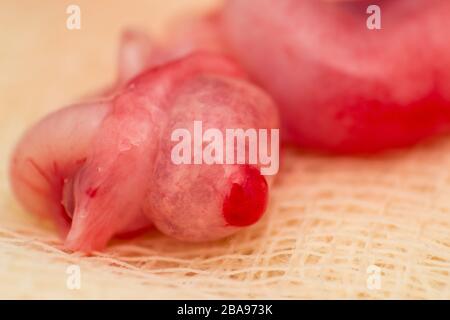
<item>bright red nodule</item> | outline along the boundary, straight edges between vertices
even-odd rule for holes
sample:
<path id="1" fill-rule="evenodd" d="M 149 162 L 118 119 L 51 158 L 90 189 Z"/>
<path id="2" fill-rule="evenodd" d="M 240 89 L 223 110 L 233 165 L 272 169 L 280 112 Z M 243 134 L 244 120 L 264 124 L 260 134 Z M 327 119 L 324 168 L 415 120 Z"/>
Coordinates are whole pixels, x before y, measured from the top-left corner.
<path id="1" fill-rule="evenodd" d="M 263 214 L 266 208 L 268 199 L 268 186 L 265 178 L 260 173 L 258 169 L 254 167 L 247 166 L 245 169 L 245 178 L 241 184 L 233 183 L 231 189 L 230 193 L 226 198 L 223 205 L 223 214 L 226 221 L 230 226 L 242 227 L 251 225 L 257 222 Z"/>

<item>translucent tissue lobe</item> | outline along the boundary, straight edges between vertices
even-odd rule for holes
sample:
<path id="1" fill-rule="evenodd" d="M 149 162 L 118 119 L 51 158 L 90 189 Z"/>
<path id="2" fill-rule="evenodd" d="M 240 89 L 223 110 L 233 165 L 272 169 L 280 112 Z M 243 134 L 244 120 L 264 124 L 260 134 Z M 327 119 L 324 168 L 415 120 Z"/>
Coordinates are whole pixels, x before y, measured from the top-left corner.
<path id="1" fill-rule="evenodd" d="M 439 0 L 412 0 L 374 1 L 381 8 L 381 30 L 372 30 L 367 27 L 367 8 L 372 2 L 366 1 L 283 0 L 228 0 L 223 15 L 224 36 L 234 55 L 257 82 L 269 92 L 280 106 L 283 126 L 287 129 L 290 139 L 301 146 L 341 152 L 368 152 L 393 147 L 409 145 L 429 136 L 449 130 L 450 116 L 450 2 Z"/>
<path id="2" fill-rule="evenodd" d="M 103 92 L 97 102 L 79 104 L 62 109 L 46 117 L 26 132 L 16 147 L 11 164 L 11 183 L 17 197 L 27 210 L 53 219 L 58 227 L 68 249 L 89 252 L 102 249 L 112 237 L 126 238 L 141 233 L 154 225 L 168 235 L 187 241 L 213 240 L 231 234 L 243 226 L 257 222 L 265 209 L 268 191 L 265 178 L 253 172 L 259 172 L 257 162 L 250 171 L 247 165 L 175 165 L 171 160 L 171 132 L 181 126 L 191 130 L 193 121 L 202 121 L 205 127 L 224 128 L 278 128 L 278 115 L 272 101 L 267 95 L 247 81 L 239 67 L 219 54 L 195 53 L 176 59 L 161 59 L 162 51 L 153 59 L 147 37 L 127 31 L 120 55 L 120 73 L 115 86 Z M 229 216 L 238 215 L 243 223 L 230 223 Z M 224 212 L 224 204 L 231 196 L 233 204 Z M 245 210 L 239 207 L 239 202 L 245 204 Z M 235 185 L 243 186 L 237 192 Z"/>

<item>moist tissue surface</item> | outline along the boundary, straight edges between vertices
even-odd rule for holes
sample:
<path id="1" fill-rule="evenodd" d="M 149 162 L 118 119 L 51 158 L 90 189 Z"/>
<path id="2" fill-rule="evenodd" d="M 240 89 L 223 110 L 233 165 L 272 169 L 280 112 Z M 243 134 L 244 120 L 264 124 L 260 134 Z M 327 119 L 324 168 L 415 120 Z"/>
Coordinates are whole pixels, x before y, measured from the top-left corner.
<path id="1" fill-rule="evenodd" d="M 450 298 L 449 277 L 450 259 L 450 141 L 448 137 L 432 140 L 411 149 L 370 157 L 328 157 L 295 151 L 289 151 L 274 187 L 268 213 L 258 225 L 226 240 L 212 244 L 185 244 L 158 234 L 147 235 L 132 242 L 116 242 L 103 253 L 86 258 L 64 252 L 52 225 L 30 215 L 18 206 L 9 188 L 7 174 L 9 155 L 20 134 L 30 125 L 45 114 L 114 79 L 118 38 L 123 26 L 142 25 L 150 31 L 161 33 L 168 23 L 187 10 L 197 12 L 215 5 L 215 1 L 160 0 L 116 2 L 113 7 L 91 1 L 78 1 L 83 13 L 82 29 L 73 33 L 65 29 L 64 22 L 68 1 L 7 1 L 2 3 L 0 19 L 7 28 L 0 29 L 0 34 L 4 44 L 0 66 L 3 70 L 0 85 L 0 297 L 5 298 L 245 298 L 251 297 L 270 298 L 280 297 L 329 298 L 333 297 Z M 81 267 L 82 285 L 80 290 L 67 290 L 67 267 L 75 264 Z M 377 290 L 368 290 L 367 282 L 371 264 L 381 269 L 381 287 Z"/>

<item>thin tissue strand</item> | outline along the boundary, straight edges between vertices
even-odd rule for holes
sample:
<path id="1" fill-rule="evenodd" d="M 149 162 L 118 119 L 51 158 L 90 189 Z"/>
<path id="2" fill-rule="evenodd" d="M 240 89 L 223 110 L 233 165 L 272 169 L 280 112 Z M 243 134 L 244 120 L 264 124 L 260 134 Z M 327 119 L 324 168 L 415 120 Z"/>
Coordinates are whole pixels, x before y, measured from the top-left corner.
<path id="1" fill-rule="evenodd" d="M 268 181 L 260 173 L 260 164 L 174 165 L 169 157 L 173 143 L 169 136 L 175 128 L 186 128 L 192 132 L 193 121 L 203 121 L 203 128 L 262 128 L 267 129 L 278 128 L 278 115 L 272 100 L 258 88 L 248 82 L 240 68 L 230 60 L 218 54 L 201 52 L 184 55 L 178 53 L 164 57 L 163 50 L 154 49 L 145 34 L 126 32 L 120 52 L 119 76 L 115 85 L 102 93 L 96 102 L 76 104 L 50 114 L 27 131 L 18 144 L 12 157 L 11 168 L 12 187 L 19 201 L 29 211 L 54 220 L 69 250 L 90 252 L 104 248 L 112 237 L 129 237 L 154 227 L 175 238 L 187 241 L 215 240 L 229 235 L 259 220 L 266 208 L 268 199 Z"/>

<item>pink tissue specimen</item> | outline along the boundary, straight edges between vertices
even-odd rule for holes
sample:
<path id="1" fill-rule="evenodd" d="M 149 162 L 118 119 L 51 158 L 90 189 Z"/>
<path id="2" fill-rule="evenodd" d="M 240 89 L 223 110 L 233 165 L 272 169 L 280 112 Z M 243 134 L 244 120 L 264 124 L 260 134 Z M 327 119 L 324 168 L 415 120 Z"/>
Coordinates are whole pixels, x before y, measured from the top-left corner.
<path id="1" fill-rule="evenodd" d="M 52 113 L 36 124 L 23 136 L 13 155 L 11 167 L 12 187 L 21 203 L 30 211 L 45 217 L 51 217 L 57 224 L 68 249 L 87 252 L 102 249 L 113 236 L 128 237 L 147 229 L 153 225 L 164 233 L 181 240 L 192 241 L 214 240 L 229 235 L 242 227 L 255 223 L 265 211 L 268 198 L 268 186 L 265 178 L 260 174 L 259 165 L 175 165 L 171 160 L 171 132 L 178 128 L 186 128 L 192 132 L 193 121 L 202 121 L 204 129 L 211 128 L 267 128 L 278 128 L 278 115 L 271 99 L 259 89 L 248 82 L 239 67 L 227 58 L 213 53 L 195 53 L 176 60 L 160 49 L 154 49 L 144 34 L 127 32 L 120 53 L 120 75 L 115 86 L 103 93 L 98 101 L 73 105 Z"/>
<path id="2" fill-rule="evenodd" d="M 434 134 L 449 130 L 450 116 L 450 0 L 333 1 L 317 0 L 228 0 L 223 15 L 224 36 L 234 55 L 255 80 L 271 94 L 279 106 L 285 135 L 301 146 L 341 152 L 370 152 L 392 147 L 409 145 Z M 368 6 L 377 4 L 381 10 L 381 30 L 368 30 L 366 21 L 370 15 L 366 13 Z"/>
<path id="3" fill-rule="evenodd" d="M 171 133 L 180 128 L 186 128 L 192 133 L 194 121 L 202 120 L 205 128 L 278 128 L 278 116 L 271 99 L 247 79 L 240 67 L 220 54 L 227 53 L 235 57 L 254 81 L 266 89 L 279 104 L 286 137 L 302 146 L 340 152 L 367 152 L 412 144 L 428 136 L 449 130 L 450 116 L 450 2 L 441 0 L 400 0 L 384 1 L 348 0 L 228 0 L 223 11 L 183 26 L 162 46 L 155 47 L 143 33 L 127 32 L 120 53 L 119 76 L 114 86 L 101 93 L 96 102 L 73 105 L 51 114 L 29 130 L 17 146 L 11 166 L 12 185 L 17 197 L 28 210 L 55 219 L 69 249 L 89 252 L 103 248 L 113 236 L 128 237 L 154 226 L 164 233 L 182 240 L 197 241 L 218 239 L 256 222 L 265 210 L 268 197 L 268 183 L 259 170 L 260 165 L 175 165 L 171 160 Z M 382 30 L 368 30 L 366 7 L 377 3 L 382 9 Z"/>

